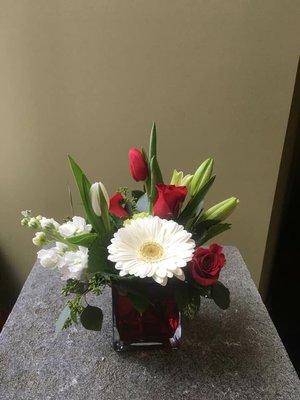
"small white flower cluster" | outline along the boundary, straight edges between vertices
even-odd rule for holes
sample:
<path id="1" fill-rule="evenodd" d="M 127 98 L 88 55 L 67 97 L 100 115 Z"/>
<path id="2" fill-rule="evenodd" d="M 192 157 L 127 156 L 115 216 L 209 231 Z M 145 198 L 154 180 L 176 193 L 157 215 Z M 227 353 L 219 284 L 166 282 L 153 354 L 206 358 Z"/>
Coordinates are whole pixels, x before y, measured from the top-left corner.
<path id="1" fill-rule="evenodd" d="M 30 211 L 22 211 L 23 218 L 20 224 L 38 230 L 32 240 L 36 246 L 42 246 L 46 244 L 55 243 L 55 246 L 48 249 L 43 249 L 37 252 L 38 259 L 42 266 L 53 269 L 59 269 L 62 274 L 62 280 L 75 279 L 82 279 L 88 264 L 88 249 L 84 247 L 72 245 L 68 245 L 67 239 L 73 236 L 91 232 L 92 226 L 87 224 L 84 218 L 75 215 L 70 221 L 60 224 L 52 218 L 47 218 L 42 216 L 32 217 Z"/>
<path id="2" fill-rule="evenodd" d="M 75 279 L 79 280 L 83 279 L 84 273 L 87 268 L 88 264 L 88 249 L 84 247 L 79 246 L 77 251 L 68 251 L 68 246 L 60 242 L 56 242 L 55 247 L 38 251 L 37 256 L 40 263 L 43 267 L 48 268 L 55 269 L 59 269 L 62 274 L 62 280 Z"/>

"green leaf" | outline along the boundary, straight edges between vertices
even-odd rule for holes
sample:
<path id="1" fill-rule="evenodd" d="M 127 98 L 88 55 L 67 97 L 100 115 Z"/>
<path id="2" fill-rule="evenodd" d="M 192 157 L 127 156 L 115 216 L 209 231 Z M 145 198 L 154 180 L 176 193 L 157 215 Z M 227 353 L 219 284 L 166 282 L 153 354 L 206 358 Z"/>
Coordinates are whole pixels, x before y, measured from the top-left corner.
<path id="1" fill-rule="evenodd" d="M 99 272 L 103 274 L 105 273 L 112 274 L 116 274 L 118 273 L 114 266 L 112 262 L 107 259 L 108 254 L 107 245 L 107 240 L 96 239 L 89 248 L 88 257 L 88 266 L 87 271 L 91 273 L 95 273 Z"/>
<path id="2" fill-rule="evenodd" d="M 83 172 L 79 166 L 69 154 L 68 157 L 72 171 L 80 193 L 81 197 L 83 197 L 84 192 L 82 184 L 82 178 L 83 174 L 85 176 Z M 89 186 L 91 186 L 90 182 L 88 181 Z"/>
<path id="3" fill-rule="evenodd" d="M 215 176 L 212 176 L 208 181 L 199 191 L 188 203 L 184 209 L 179 216 L 178 221 L 181 225 L 185 223 L 190 219 L 195 217 L 199 205 L 205 196 L 212 185 L 215 179 Z"/>
<path id="4" fill-rule="evenodd" d="M 224 310 L 228 308 L 230 304 L 230 293 L 228 289 L 220 282 L 218 281 L 216 284 L 211 287 L 211 296 L 214 301 L 218 306 L 220 308 Z"/>
<path id="5" fill-rule="evenodd" d="M 196 235 L 195 239 L 198 245 L 202 245 L 207 242 L 207 241 L 231 228 L 231 224 L 227 223 L 219 223 L 217 224 L 212 226 L 208 228 L 207 229 L 203 234 L 198 236 Z"/>
<path id="6" fill-rule="evenodd" d="M 140 212 L 147 212 L 149 211 L 149 207 L 150 203 L 149 204 L 149 199 L 146 193 L 139 198 L 136 204 L 136 209 Z"/>
<path id="7" fill-rule="evenodd" d="M 96 331 L 100 331 L 102 327 L 103 318 L 103 314 L 101 309 L 97 307 L 88 305 L 82 312 L 80 316 L 80 320 L 84 328 L 90 330 Z"/>
<path id="8" fill-rule="evenodd" d="M 149 151 L 149 161 L 151 161 L 152 157 L 157 155 L 157 144 L 156 129 L 156 125 L 154 121 L 153 123 L 150 136 Z"/>
<path id="9" fill-rule="evenodd" d="M 79 246 L 89 247 L 98 236 L 96 233 L 84 233 L 86 234 L 82 234 L 75 236 L 67 238 L 67 241 L 72 244 Z"/>
<path id="10" fill-rule="evenodd" d="M 101 235 L 105 232 L 105 228 L 102 219 L 95 214 L 92 208 L 90 197 L 90 193 L 89 193 L 91 185 L 89 181 L 77 163 L 73 160 L 71 156 L 68 156 L 71 168 L 73 172 L 82 201 L 88 221 L 92 224 L 93 228 Z"/>
<path id="11" fill-rule="evenodd" d="M 156 184 L 163 183 L 163 179 L 161 171 L 157 160 L 157 156 L 154 156 L 152 159 L 151 166 L 151 170 L 153 170 L 155 178 L 155 182 Z"/>
<path id="12" fill-rule="evenodd" d="M 128 292 L 127 297 L 129 298 L 133 305 L 136 310 L 142 315 L 144 311 L 148 308 L 149 304 L 149 301 L 147 297 L 136 293 L 130 292 Z"/>
<path id="13" fill-rule="evenodd" d="M 70 317 L 71 315 L 71 311 L 68 305 L 64 307 L 64 308 L 61 312 L 56 322 L 55 323 L 55 333 L 56 335 L 61 331 L 63 330 L 65 324 Z"/>

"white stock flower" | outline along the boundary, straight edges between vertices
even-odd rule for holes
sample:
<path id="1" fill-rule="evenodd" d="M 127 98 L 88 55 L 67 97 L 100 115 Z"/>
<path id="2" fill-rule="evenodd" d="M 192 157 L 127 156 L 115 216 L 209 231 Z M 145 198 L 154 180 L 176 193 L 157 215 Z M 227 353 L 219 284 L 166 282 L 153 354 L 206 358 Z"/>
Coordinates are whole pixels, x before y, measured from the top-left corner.
<path id="1" fill-rule="evenodd" d="M 88 264 L 88 248 L 79 246 L 79 249 L 76 251 L 67 251 L 64 255 L 64 263 L 60 269 L 62 274 L 62 280 L 75 279 L 81 280 L 84 272 L 87 268 Z"/>
<path id="2" fill-rule="evenodd" d="M 37 246 L 43 246 L 41 245 L 45 244 L 46 240 L 46 236 L 44 232 L 37 232 L 32 240 L 33 244 Z"/>
<path id="3" fill-rule="evenodd" d="M 109 254 L 108 259 L 116 263 L 115 268 L 120 271 L 120 276 L 133 275 L 141 278 L 152 277 L 155 281 L 163 286 L 167 284 L 168 278 L 176 277 L 181 280 L 185 279 L 184 273 L 182 269 L 192 258 L 195 246 L 195 242 L 191 238 L 191 233 L 185 231 L 183 227 L 172 220 L 165 220 L 155 216 L 147 216 L 149 217 L 133 220 L 128 224 L 118 230 L 114 235 L 108 248 Z"/>
<path id="4" fill-rule="evenodd" d="M 64 244 L 59 242 L 56 242 L 56 246 L 48 249 L 43 249 L 39 251 L 38 250 L 37 256 L 40 263 L 43 267 L 55 269 L 53 268 L 62 268 L 64 264 L 64 253 L 67 248 L 68 247 Z"/>
<path id="5" fill-rule="evenodd" d="M 74 216 L 71 221 L 69 221 L 59 226 L 58 230 L 60 234 L 64 237 L 69 237 L 85 233 L 89 233 L 93 227 L 89 224 L 87 224 L 84 218 L 76 216 Z"/>
<path id="6" fill-rule="evenodd" d="M 42 229 L 53 226 L 56 229 L 60 228 L 59 227 L 59 223 L 52 218 L 41 217 L 40 220 L 40 222 Z"/>

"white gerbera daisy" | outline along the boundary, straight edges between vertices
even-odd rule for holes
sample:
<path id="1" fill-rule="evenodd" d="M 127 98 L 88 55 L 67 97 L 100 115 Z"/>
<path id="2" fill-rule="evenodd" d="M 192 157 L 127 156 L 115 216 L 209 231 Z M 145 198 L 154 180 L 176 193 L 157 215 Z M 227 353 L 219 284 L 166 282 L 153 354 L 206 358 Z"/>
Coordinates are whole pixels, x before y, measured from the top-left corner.
<path id="1" fill-rule="evenodd" d="M 120 276 L 131 275 L 142 278 L 151 277 L 158 283 L 166 286 L 168 278 L 176 277 L 181 280 L 185 279 L 184 273 L 182 269 L 192 258 L 195 246 L 195 242 L 191 238 L 192 234 L 184 230 L 184 227 L 171 220 L 165 220 L 155 216 L 148 216 L 148 217 L 133 220 L 128 224 L 118 230 L 114 235 L 108 248 L 109 254 L 108 259 L 116 263 L 115 268 L 120 271 Z"/>

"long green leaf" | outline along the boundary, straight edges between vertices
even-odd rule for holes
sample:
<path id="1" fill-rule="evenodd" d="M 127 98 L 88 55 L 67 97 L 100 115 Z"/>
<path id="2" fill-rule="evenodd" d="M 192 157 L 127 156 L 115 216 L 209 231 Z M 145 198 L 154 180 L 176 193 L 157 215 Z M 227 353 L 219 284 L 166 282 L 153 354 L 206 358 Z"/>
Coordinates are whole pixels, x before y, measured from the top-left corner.
<path id="1" fill-rule="evenodd" d="M 196 211 L 199 205 L 205 196 L 212 185 L 215 179 L 215 176 L 212 176 L 208 181 L 200 190 L 189 202 L 181 213 L 178 218 L 178 222 L 182 224 L 186 222 L 191 218 L 195 218 Z"/>
<path id="2" fill-rule="evenodd" d="M 195 238 L 198 245 L 202 245 L 214 237 L 230 229 L 231 228 L 231 224 L 227 223 L 219 223 L 219 224 L 209 227 L 203 234 L 198 236 L 198 240 L 196 234 L 196 238 Z"/>
<path id="3" fill-rule="evenodd" d="M 110 274 L 117 275 L 118 271 L 114 267 L 113 263 L 107 259 L 108 254 L 107 245 L 107 240 L 96 239 L 89 248 L 88 257 L 88 266 L 87 271 L 91 273 L 95 273 L 99 272 L 103 274 Z"/>
<path id="4" fill-rule="evenodd" d="M 72 244 L 79 246 L 89 247 L 98 236 L 96 233 L 84 233 L 86 234 L 82 234 L 75 236 L 67 238 L 67 241 Z"/>
<path id="5" fill-rule="evenodd" d="M 92 224 L 93 227 L 99 234 L 104 235 L 105 229 L 102 219 L 95 214 L 92 208 L 90 197 L 90 189 L 91 185 L 88 179 L 79 166 L 74 160 L 71 156 L 68 156 L 71 168 L 73 172 L 82 201 L 88 221 Z"/>
<path id="6" fill-rule="evenodd" d="M 153 156 L 157 157 L 157 142 L 156 129 L 156 125 L 154 121 L 153 123 L 150 136 L 149 151 L 149 160 L 150 162 Z"/>

